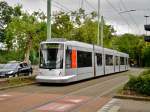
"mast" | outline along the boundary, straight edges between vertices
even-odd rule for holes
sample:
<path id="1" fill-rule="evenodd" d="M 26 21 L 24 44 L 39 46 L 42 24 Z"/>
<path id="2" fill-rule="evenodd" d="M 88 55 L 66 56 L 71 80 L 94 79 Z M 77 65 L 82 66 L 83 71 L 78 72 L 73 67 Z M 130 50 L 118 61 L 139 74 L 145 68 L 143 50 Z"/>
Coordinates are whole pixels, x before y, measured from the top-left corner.
<path id="1" fill-rule="evenodd" d="M 53 0 L 47 0 L 47 39 L 51 39 L 51 1 Z"/>
<path id="2" fill-rule="evenodd" d="M 98 28 L 97 41 L 97 45 L 101 44 L 100 43 L 100 0 L 98 0 Z"/>

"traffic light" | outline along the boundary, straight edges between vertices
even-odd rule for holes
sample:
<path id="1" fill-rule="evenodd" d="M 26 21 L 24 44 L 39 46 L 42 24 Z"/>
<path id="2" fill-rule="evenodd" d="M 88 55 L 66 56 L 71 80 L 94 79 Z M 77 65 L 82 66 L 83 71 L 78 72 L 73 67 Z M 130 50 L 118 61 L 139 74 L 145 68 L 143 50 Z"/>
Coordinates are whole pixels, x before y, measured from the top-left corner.
<path id="1" fill-rule="evenodd" d="M 150 36 L 145 36 L 144 39 L 146 42 L 150 42 Z"/>
<path id="2" fill-rule="evenodd" d="M 150 25 L 144 25 L 146 31 L 150 31 Z"/>

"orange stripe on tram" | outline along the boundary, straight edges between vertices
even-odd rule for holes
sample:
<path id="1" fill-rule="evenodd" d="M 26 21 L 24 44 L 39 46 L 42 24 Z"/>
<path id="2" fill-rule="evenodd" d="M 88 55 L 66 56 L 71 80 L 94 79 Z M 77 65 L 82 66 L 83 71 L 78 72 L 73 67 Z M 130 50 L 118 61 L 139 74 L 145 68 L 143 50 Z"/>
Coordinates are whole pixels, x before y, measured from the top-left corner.
<path id="1" fill-rule="evenodd" d="M 71 67 L 73 68 L 77 68 L 77 56 L 76 49 L 72 49 L 72 60 Z"/>

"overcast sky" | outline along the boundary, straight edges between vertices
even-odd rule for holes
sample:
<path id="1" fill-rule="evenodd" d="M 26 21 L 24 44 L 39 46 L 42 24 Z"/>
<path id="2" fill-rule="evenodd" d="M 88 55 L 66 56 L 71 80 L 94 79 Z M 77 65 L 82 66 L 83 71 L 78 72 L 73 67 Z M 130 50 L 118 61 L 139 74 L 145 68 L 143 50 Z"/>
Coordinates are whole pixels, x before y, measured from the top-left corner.
<path id="1" fill-rule="evenodd" d="M 116 29 L 118 34 L 126 33 L 143 34 L 145 33 L 143 25 L 144 25 L 146 21 L 144 17 L 144 15 L 150 15 L 150 0 L 101 0 L 101 5 L 102 13 L 107 23 L 113 25 L 115 29 Z M 63 10 L 67 11 L 72 10 L 76 10 L 81 7 L 85 9 L 88 12 L 90 12 L 94 10 L 97 10 L 97 1 L 99 0 L 52 0 L 52 10 L 54 11 L 59 10 Z M 6 1 L 11 5 L 13 6 L 19 3 L 20 4 L 22 4 L 24 10 L 31 13 L 31 12 L 39 10 L 39 9 L 45 12 L 46 13 L 47 4 L 46 0 L 4 0 Z M 133 10 L 133 9 L 137 11 L 125 13 L 118 13 L 120 12 L 128 10 Z"/>

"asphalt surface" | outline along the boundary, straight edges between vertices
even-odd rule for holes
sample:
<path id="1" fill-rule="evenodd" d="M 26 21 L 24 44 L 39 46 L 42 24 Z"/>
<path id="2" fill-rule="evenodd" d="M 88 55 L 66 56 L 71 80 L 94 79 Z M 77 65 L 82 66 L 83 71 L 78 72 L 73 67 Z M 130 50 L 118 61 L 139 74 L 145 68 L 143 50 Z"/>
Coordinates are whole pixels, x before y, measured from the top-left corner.
<path id="1" fill-rule="evenodd" d="M 0 91 L 0 112 L 52 112 L 91 112 L 104 111 L 99 109 L 101 109 L 111 102 L 114 106 L 112 106 L 114 110 L 118 110 L 119 112 L 131 112 L 129 111 L 123 111 L 119 111 L 120 110 L 121 105 L 117 106 L 116 107 L 116 102 L 117 100 L 114 102 L 112 98 L 118 88 L 128 80 L 128 75 L 131 74 L 138 75 L 141 71 L 142 73 L 143 69 L 131 69 L 130 71 L 111 75 L 94 79 L 89 80 L 76 83 L 68 85 L 57 85 L 53 84 L 45 85 L 40 85 L 38 84 L 22 87 Z M 123 103 L 122 102 L 122 107 L 123 107 Z M 139 112 L 143 112 L 141 111 L 136 111 Z"/>

